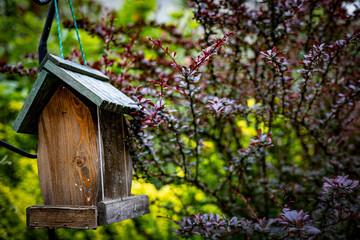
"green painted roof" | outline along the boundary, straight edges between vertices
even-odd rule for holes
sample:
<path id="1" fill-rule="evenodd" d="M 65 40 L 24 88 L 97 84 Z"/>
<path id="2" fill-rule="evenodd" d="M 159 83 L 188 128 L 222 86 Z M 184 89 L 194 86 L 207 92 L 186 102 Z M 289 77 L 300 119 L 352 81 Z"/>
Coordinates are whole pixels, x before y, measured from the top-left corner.
<path id="1" fill-rule="evenodd" d="M 139 109 L 133 100 L 132 100 L 105 80 L 109 78 L 99 71 L 81 65 L 67 60 L 62 59 L 52 55 L 47 55 L 39 67 L 40 71 L 37 79 L 12 127 L 16 132 L 33 134 L 37 134 L 38 119 L 42 111 L 53 95 L 60 84 L 64 83 L 72 89 L 74 94 L 86 99 L 101 108 L 110 111 L 120 113 L 128 113 Z"/>

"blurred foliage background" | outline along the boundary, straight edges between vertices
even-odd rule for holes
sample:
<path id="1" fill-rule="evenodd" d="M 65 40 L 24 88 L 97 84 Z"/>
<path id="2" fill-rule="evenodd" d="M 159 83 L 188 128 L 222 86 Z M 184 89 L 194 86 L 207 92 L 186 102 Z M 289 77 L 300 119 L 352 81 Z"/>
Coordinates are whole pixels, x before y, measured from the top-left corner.
<path id="1" fill-rule="evenodd" d="M 198 39 L 203 38 L 207 41 L 213 26 L 209 24 L 208 34 L 194 19 L 192 9 L 186 7 L 186 0 L 131 0 L 115 1 L 73 0 L 76 19 L 88 19 L 92 22 L 103 22 L 107 12 L 103 7 L 110 6 L 115 7 L 114 11 L 116 28 L 126 32 L 128 27 L 134 25 L 131 34 L 120 34 L 121 42 L 126 44 L 116 46 L 117 50 L 128 45 L 131 40 L 128 36 L 136 32 L 138 28 L 142 28 L 141 36 L 138 40 L 142 46 L 134 48 L 138 52 L 143 51 L 146 60 L 164 57 L 152 46 L 145 37 L 165 39 L 165 43 L 172 51 L 177 53 L 179 63 L 185 64 L 197 49 L 192 49 Z M 174 239 L 178 236 L 169 230 L 176 227 L 173 221 L 198 212 L 222 214 L 220 203 L 191 184 L 165 184 L 155 177 L 147 179 L 138 178 L 133 181 L 132 195 L 148 194 L 150 202 L 150 214 L 137 218 L 101 227 L 96 230 L 80 230 L 58 229 L 56 235 L 58 239 Z M 281 189 L 283 182 L 292 182 L 291 189 L 298 189 L 299 207 L 312 211 L 316 206 L 308 206 L 310 201 L 317 201 L 305 193 L 315 193 L 322 185 L 321 177 L 334 173 L 325 169 L 319 172 L 314 164 L 325 160 L 319 149 L 315 149 L 313 141 L 302 127 L 297 133 L 284 119 L 278 118 L 273 121 L 272 135 L 277 136 L 276 148 L 266 158 L 266 163 L 273 166 L 268 170 L 270 185 Z M 37 173 L 36 160 L 25 158 L 0 147 L 0 239 L 48 239 L 48 230 L 26 230 L 26 216 L 25 211 L 28 206 L 42 204 L 42 200 Z M 0 0 L 0 66 L 9 63 L 15 65 L 21 64 L 27 68 L 34 68 L 38 67 L 37 56 L 37 47 L 49 6 L 38 6 L 30 0 Z M 36 78 L 32 76 L 6 73 L 0 73 L 0 138 L 30 153 L 37 153 L 37 137 L 24 134 L 17 134 L 12 130 L 11 126 L 22 106 Z M 204 138 L 201 148 L 203 159 L 200 165 L 200 175 L 209 186 L 216 187 L 219 183 L 219 176 L 225 177 L 226 173 L 225 164 L 222 158 L 223 153 L 215 141 Z M 281 209 L 267 206 L 271 212 L 265 214 L 262 209 L 270 200 L 260 195 L 268 184 L 261 180 L 261 166 L 251 159 L 248 164 L 251 172 L 246 178 L 249 188 L 248 194 L 257 195 L 258 210 L 262 216 L 266 215 L 275 216 Z M 247 146 L 260 128 L 264 132 L 270 131 L 264 122 L 254 112 L 245 116 L 237 116 L 231 120 L 240 133 L 239 145 Z M 107 54 L 114 58 L 125 58 L 113 52 L 105 52 L 104 43 L 100 37 L 87 31 L 80 29 L 81 38 L 87 62 L 99 61 L 102 56 Z M 65 57 L 69 57 L 78 46 L 76 34 L 69 24 L 72 20 L 70 10 L 67 1 L 60 1 L 61 30 Z M 48 42 L 48 52 L 60 56 L 57 28 L 55 19 Z M 162 154 L 170 159 L 164 170 L 168 175 L 176 174 L 181 178 L 184 174 L 180 167 L 170 163 L 174 154 L 165 148 Z M 232 203 L 238 207 L 226 210 L 239 215 L 247 208 L 239 198 Z M 181 34 L 175 31 L 171 32 L 172 28 L 151 24 L 152 20 L 176 26 L 182 30 Z M 255 99 L 244 97 L 244 107 L 255 108 L 260 105 Z M 181 136 L 187 148 L 194 148 L 195 143 L 190 136 Z M 307 174 L 308 184 L 303 190 L 299 184 L 305 171 L 312 172 Z M 158 150 L 167 139 L 159 137 L 153 140 Z M 130 68 L 130 75 L 142 74 L 139 69 Z M 276 192 L 269 191 L 267 195 L 276 200 Z M 170 4 L 176 10 L 170 13 L 165 11 Z M 111 68 L 117 74 L 124 70 L 116 67 Z M 255 41 L 249 41 L 255 46 L 259 36 L 255 36 Z M 303 141 L 309 144 L 309 149 L 302 146 Z M 89 23 L 85 21 L 79 24 L 80 28 Z M 221 146 L 226 146 L 229 142 L 219 142 Z M 175 43 L 171 41 L 171 36 L 179 41 Z M 140 84 L 135 81 L 131 83 L 136 87 Z M 225 192 L 223 197 L 222 201 L 227 201 Z M 299 132 L 303 138 L 301 142 L 298 136 Z M 281 101 L 277 98 L 273 99 L 275 103 Z M 142 20 L 146 20 L 146 24 L 141 25 Z M 234 42 L 241 40 L 242 34 Z M 230 144 L 229 149 L 237 148 Z M 230 128 L 224 132 L 233 132 Z M 317 14 L 322 15 L 322 8 Z M 120 54 L 127 52 L 121 49 Z M 229 95 L 237 93 L 229 91 Z M 301 171 L 296 168 L 301 165 Z M 225 188 L 219 188 L 223 193 Z"/>

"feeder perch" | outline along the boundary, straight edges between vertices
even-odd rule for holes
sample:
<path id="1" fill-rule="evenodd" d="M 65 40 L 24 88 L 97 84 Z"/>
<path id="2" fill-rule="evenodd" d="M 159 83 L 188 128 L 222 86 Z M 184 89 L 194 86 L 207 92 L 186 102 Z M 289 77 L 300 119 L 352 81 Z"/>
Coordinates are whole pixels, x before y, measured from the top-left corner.
<path id="1" fill-rule="evenodd" d="M 13 125 L 13 129 L 18 133 L 38 134 L 38 169 L 40 184 L 44 205 L 30 206 L 27 210 L 27 228 L 76 228 L 81 229 L 96 228 L 100 225 L 105 225 L 136 217 L 149 213 L 149 201 L 146 195 L 131 196 L 132 166 L 128 148 L 124 141 L 127 136 L 127 129 L 124 114 L 139 110 L 133 101 L 113 86 L 107 82 L 108 78 L 99 71 L 59 58 L 53 55 L 47 55 L 40 65 L 38 77 Z"/>

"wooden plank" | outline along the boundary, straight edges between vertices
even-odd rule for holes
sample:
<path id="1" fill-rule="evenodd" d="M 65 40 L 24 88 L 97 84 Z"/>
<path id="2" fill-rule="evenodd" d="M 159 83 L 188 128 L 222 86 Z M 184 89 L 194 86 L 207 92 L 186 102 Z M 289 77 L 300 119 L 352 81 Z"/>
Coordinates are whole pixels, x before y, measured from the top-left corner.
<path id="1" fill-rule="evenodd" d="M 75 96 L 65 86 L 61 85 L 60 86 L 44 109 L 39 119 L 38 168 L 41 189 L 44 202 L 47 205 L 96 205 L 98 192 L 100 187 L 100 171 L 98 150 L 96 140 L 96 128 L 89 109 Z"/>
<path id="2" fill-rule="evenodd" d="M 108 81 L 109 79 L 106 75 L 99 71 L 98 70 L 83 66 L 83 65 L 67 60 L 61 58 L 51 54 L 48 54 L 43 60 L 39 66 L 39 70 L 43 69 L 46 63 L 46 62 L 50 61 L 56 65 L 62 68 L 66 69 L 82 74 L 87 75 L 100 80 L 104 81 Z"/>
<path id="3" fill-rule="evenodd" d="M 139 195 L 137 196 L 133 196 L 115 200 L 102 202 L 98 203 L 97 208 L 98 206 L 98 225 L 103 225 L 110 224 L 121 221 L 141 216 L 149 213 L 149 201 L 147 195 Z"/>
<path id="4" fill-rule="evenodd" d="M 58 87 L 60 83 L 56 77 L 45 70 L 42 70 L 39 74 L 37 79 L 34 84 L 30 92 L 28 97 L 22 107 L 12 127 L 16 132 L 22 133 L 37 134 L 38 123 L 38 119 L 40 114 Z"/>
<path id="5" fill-rule="evenodd" d="M 44 68 L 50 72 L 54 74 L 67 84 L 77 92 L 88 99 L 96 105 L 103 109 L 114 112 L 123 113 L 128 113 L 139 109 L 135 102 L 109 83 L 107 82 L 100 81 L 90 76 L 85 75 L 68 70 L 60 68 L 50 61 L 45 63 Z"/>
<path id="6" fill-rule="evenodd" d="M 88 229 L 97 229 L 97 207 L 93 206 L 82 207 L 80 206 L 76 207 L 64 206 L 55 206 L 40 205 L 36 206 L 31 206 L 26 209 L 27 219 L 27 228 L 65 228 Z"/>
<path id="7" fill-rule="evenodd" d="M 127 129 L 125 119 L 123 114 L 110 112 L 99 108 L 99 118 L 101 139 L 103 150 L 103 158 L 102 171 L 103 181 L 104 201 L 130 196 L 131 191 L 132 169 L 131 161 L 129 152 L 125 142 L 127 135 Z"/>

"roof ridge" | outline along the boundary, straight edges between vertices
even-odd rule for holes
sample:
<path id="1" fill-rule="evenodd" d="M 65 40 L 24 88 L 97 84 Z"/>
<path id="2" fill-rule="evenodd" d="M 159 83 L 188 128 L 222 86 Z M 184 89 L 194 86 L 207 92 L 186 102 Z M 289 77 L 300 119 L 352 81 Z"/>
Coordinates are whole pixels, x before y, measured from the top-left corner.
<path id="1" fill-rule="evenodd" d="M 69 60 L 63 59 L 54 55 L 48 53 L 40 64 L 38 70 L 39 72 L 44 68 L 46 63 L 49 61 L 62 68 L 72 71 L 87 75 L 103 81 L 109 81 L 109 79 L 105 74 L 98 70 L 73 62 Z"/>

